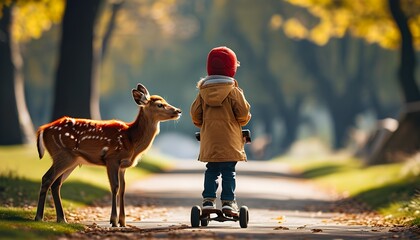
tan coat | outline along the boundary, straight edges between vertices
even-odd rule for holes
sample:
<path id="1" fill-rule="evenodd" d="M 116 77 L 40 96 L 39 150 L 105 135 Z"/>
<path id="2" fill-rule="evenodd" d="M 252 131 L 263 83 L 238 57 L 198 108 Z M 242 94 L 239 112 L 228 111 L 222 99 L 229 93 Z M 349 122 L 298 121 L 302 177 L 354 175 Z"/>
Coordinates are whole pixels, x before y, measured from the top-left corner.
<path id="1" fill-rule="evenodd" d="M 242 127 L 248 123 L 251 117 L 249 104 L 245 98 L 242 90 L 238 87 L 238 83 L 232 78 L 222 76 L 210 76 L 202 80 L 198 83 L 199 93 L 196 98 L 191 107 L 190 112 L 194 125 L 200 128 L 201 138 L 199 160 L 205 162 L 246 161 L 246 155 L 244 149 L 244 140 L 242 136 Z M 219 79 L 214 78 L 219 77 Z"/>

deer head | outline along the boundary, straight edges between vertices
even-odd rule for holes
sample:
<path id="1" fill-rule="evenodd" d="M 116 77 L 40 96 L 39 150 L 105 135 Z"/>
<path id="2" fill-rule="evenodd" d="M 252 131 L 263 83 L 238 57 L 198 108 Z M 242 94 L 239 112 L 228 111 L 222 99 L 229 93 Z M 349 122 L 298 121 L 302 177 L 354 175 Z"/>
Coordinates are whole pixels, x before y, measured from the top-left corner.
<path id="1" fill-rule="evenodd" d="M 143 85 L 139 83 L 136 89 L 132 89 L 132 93 L 134 101 L 141 107 L 144 108 L 144 113 L 149 115 L 151 119 L 157 121 L 162 122 L 170 120 L 175 120 L 179 118 L 181 113 L 179 109 L 175 108 L 167 103 L 163 98 L 157 95 L 150 96 L 148 91 Z"/>

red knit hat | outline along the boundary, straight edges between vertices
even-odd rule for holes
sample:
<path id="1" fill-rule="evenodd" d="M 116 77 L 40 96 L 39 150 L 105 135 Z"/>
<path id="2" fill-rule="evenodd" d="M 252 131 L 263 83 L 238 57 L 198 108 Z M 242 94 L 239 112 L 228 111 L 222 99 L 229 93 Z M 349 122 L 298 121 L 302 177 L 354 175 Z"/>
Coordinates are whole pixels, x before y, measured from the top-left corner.
<path id="1" fill-rule="evenodd" d="M 238 65 L 239 65 L 237 60 L 236 55 L 232 50 L 224 46 L 220 46 L 222 47 L 217 47 L 212 49 L 209 53 L 207 59 L 207 71 L 208 75 L 222 75 L 230 77 L 232 77 L 235 75 Z"/>

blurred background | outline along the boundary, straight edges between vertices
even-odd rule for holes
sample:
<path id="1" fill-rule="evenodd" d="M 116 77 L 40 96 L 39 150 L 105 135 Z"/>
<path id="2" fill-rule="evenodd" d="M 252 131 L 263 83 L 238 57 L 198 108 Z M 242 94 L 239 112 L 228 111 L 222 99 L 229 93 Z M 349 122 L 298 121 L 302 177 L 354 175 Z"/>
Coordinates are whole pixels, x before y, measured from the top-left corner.
<path id="1" fill-rule="evenodd" d="M 0 145 L 13 145 L 33 141 L 35 130 L 41 125 L 65 115 L 84 118 L 134 120 L 138 110 L 130 92 L 139 82 L 144 84 L 151 94 L 161 95 L 171 104 L 184 110 L 180 121 L 161 124 L 161 130 L 153 150 L 183 158 L 196 158 L 198 144 L 194 138 L 194 132 L 198 130 L 191 122 L 189 108 L 197 93 L 196 82 L 206 75 L 206 57 L 211 48 L 224 45 L 234 50 L 241 64 L 235 77 L 251 105 L 252 119 L 248 127 L 252 132 L 253 144 L 247 146 L 248 157 L 252 159 L 269 159 L 285 153 L 308 154 L 348 150 L 370 163 L 397 161 L 418 151 L 420 147 L 419 88 L 420 73 L 415 59 L 419 57 L 420 37 L 420 0 L 391 1 L 381 0 L 262 0 L 100 0 L 78 1 L 50 0 L 2 0 L 0 4 Z"/>

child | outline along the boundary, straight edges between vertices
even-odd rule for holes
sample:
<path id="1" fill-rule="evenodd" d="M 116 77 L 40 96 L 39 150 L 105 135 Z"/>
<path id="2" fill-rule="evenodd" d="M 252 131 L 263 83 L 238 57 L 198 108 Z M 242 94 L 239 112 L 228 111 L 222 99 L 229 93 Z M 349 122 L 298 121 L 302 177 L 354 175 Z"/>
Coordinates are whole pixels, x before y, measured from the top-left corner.
<path id="1" fill-rule="evenodd" d="M 235 53 L 230 49 L 224 46 L 212 49 L 208 55 L 207 60 L 207 70 L 208 76 L 198 82 L 197 86 L 199 92 L 191 107 L 190 112 L 194 125 L 200 128 L 200 147 L 199 160 L 203 162 L 207 162 L 206 167 L 204 183 L 203 200 L 203 209 L 210 208 L 216 208 L 216 192 L 219 184 L 218 179 L 220 174 L 222 177 L 222 190 L 221 194 L 222 210 L 226 215 L 233 217 L 238 215 L 238 208 L 235 197 L 235 189 L 236 185 L 235 174 L 236 176 L 235 168 L 237 161 L 246 161 L 246 155 L 244 149 L 245 140 L 242 136 L 242 127 L 248 123 L 251 117 L 249 104 L 245 98 L 242 89 L 239 88 L 237 81 L 233 78 L 239 65 Z"/>

